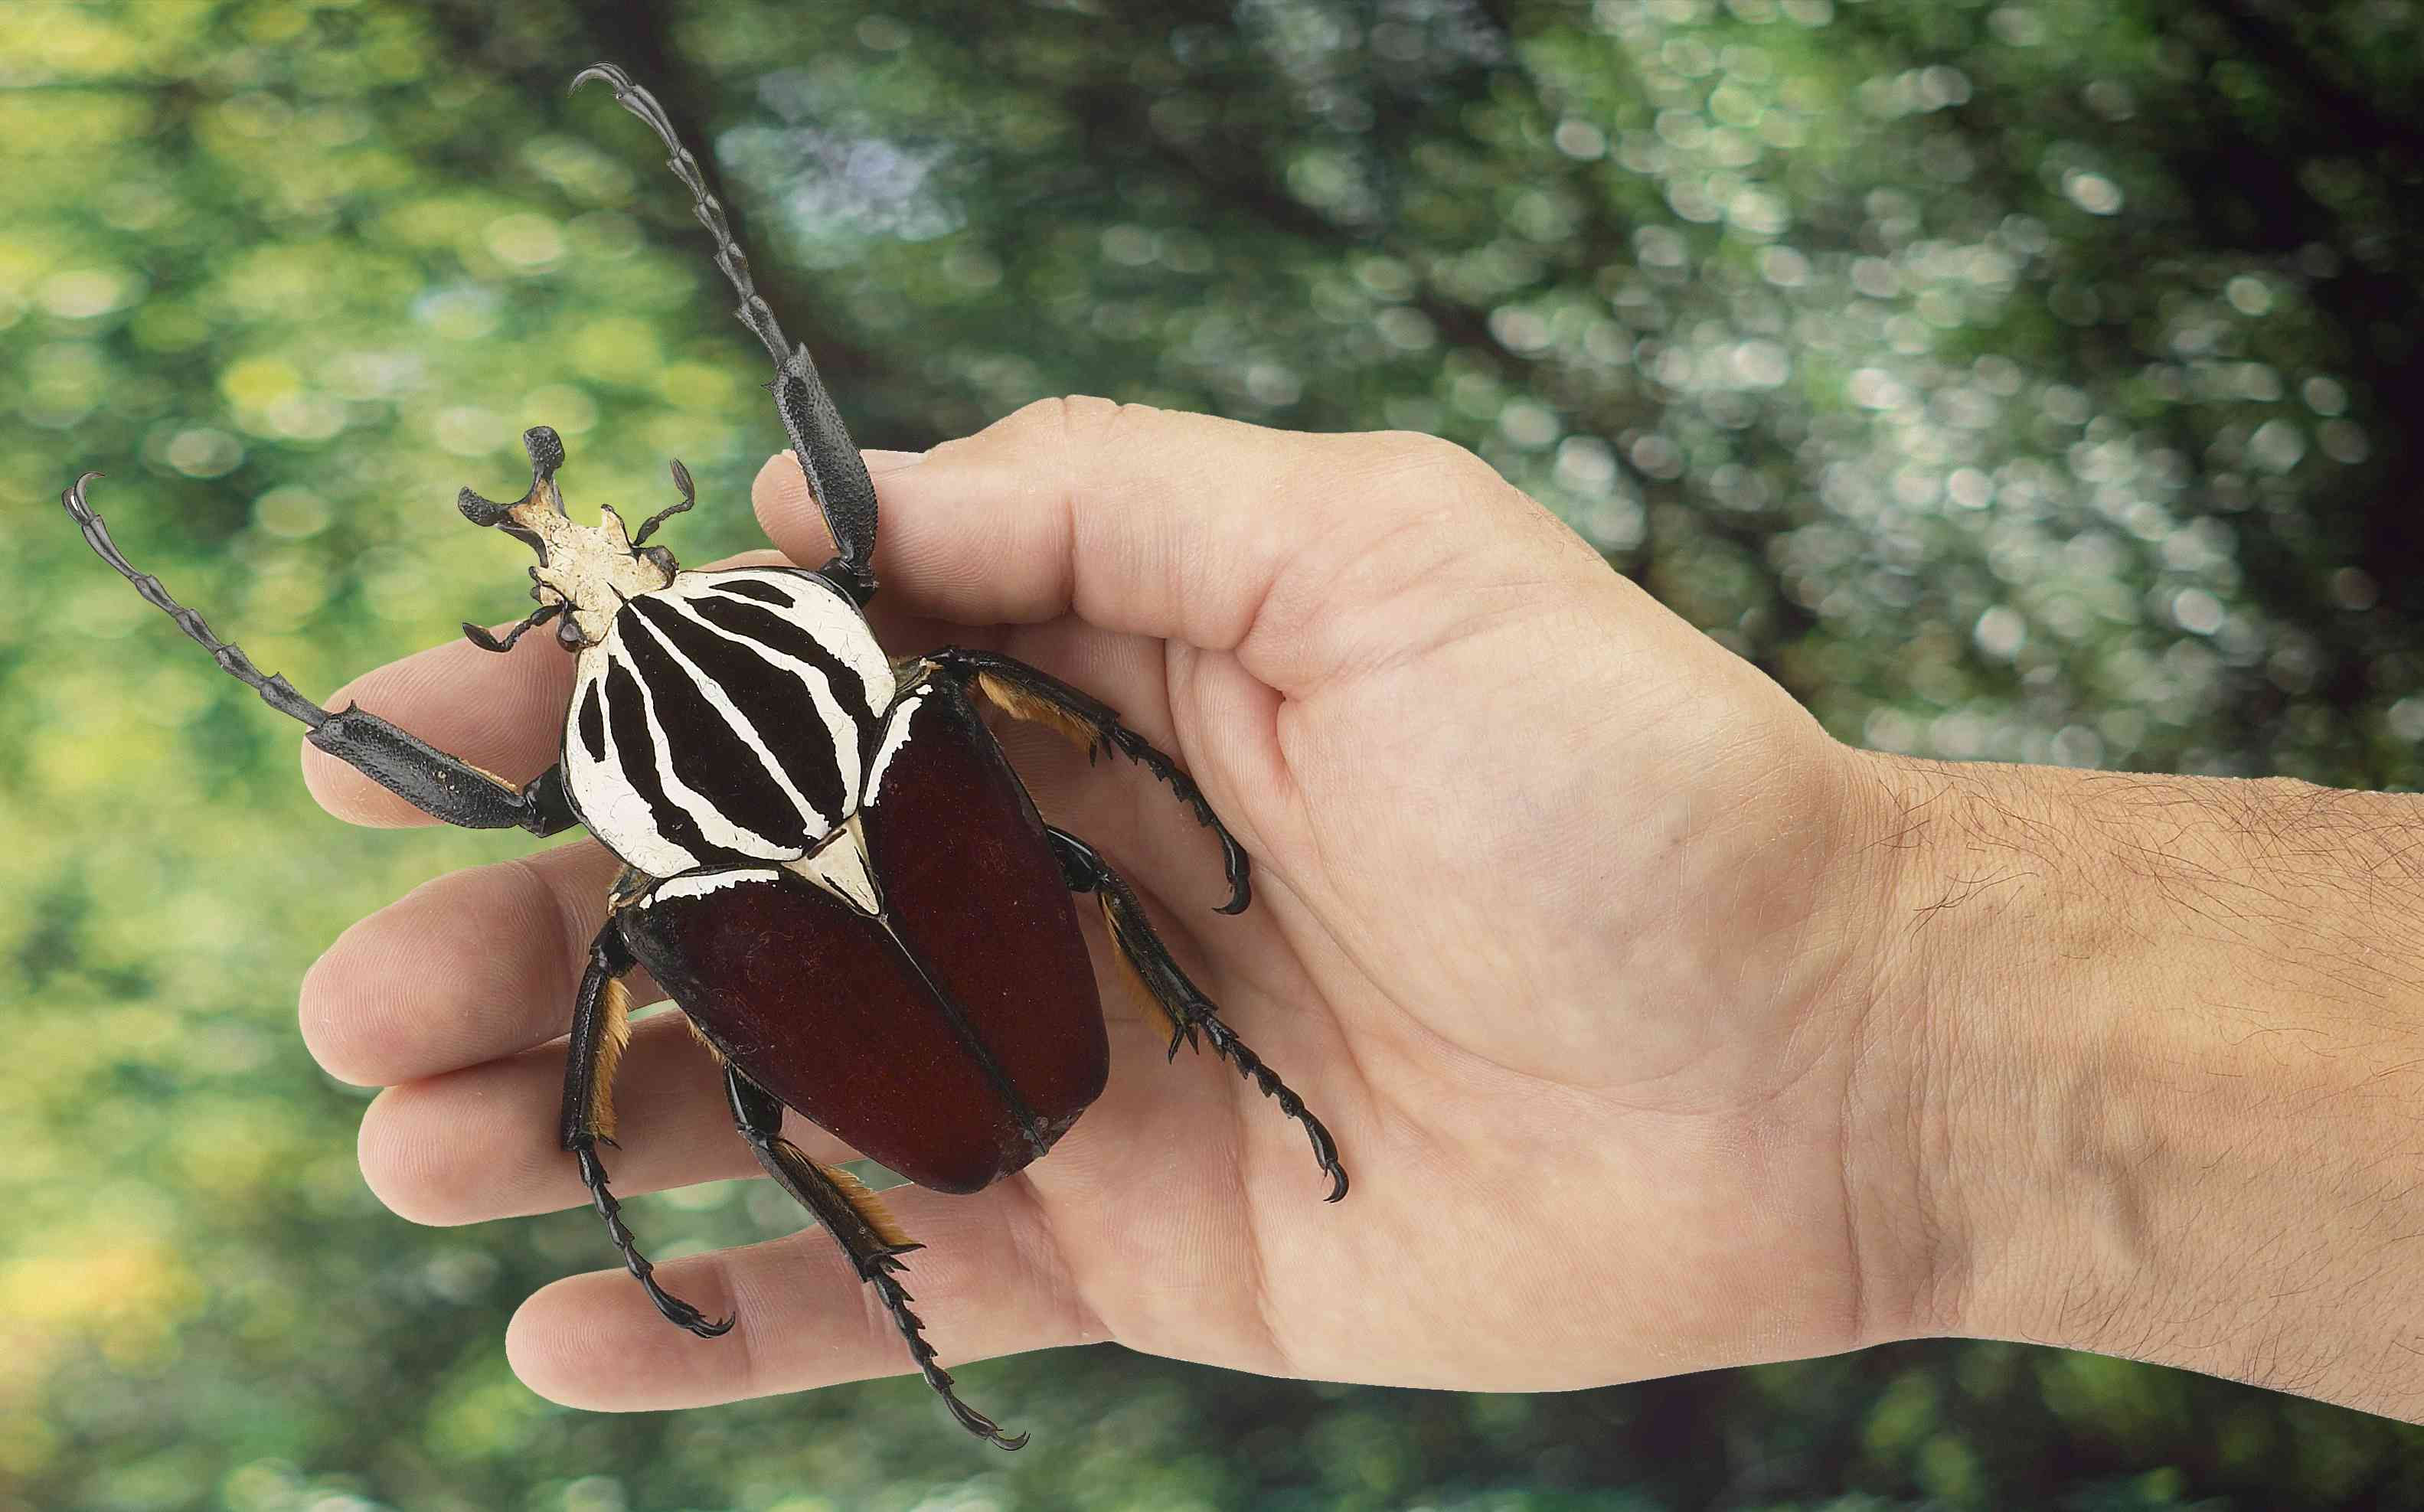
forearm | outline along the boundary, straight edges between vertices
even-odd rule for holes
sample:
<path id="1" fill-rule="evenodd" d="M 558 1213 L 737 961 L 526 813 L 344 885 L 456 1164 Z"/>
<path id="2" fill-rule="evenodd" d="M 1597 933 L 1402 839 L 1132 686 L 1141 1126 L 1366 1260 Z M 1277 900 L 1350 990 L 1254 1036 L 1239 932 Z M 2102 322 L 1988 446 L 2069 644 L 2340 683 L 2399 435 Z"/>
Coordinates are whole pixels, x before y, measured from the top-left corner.
<path id="1" fill-rule="evenodd" d="M 1910 1330 L 2028 1340 L 2161 1361 L 2413 1419 L 2424 1417 L 2424 800 L 2272 781 L 2232 781 L 1875 759 L 1890 860 L 1871 1042 L 1897 1045 L 1911 1187 L 1900 1209 L 1910 1273 L 1925 1279 L 1910 1304 Z"/>

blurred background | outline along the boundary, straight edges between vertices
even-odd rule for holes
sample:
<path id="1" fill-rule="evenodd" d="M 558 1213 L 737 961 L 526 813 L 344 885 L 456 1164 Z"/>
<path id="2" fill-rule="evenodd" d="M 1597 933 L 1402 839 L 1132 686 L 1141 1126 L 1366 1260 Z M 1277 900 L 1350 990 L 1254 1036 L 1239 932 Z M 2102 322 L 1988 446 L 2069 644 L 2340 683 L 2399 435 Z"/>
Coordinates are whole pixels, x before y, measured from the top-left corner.
<path id="1" fill-rule="evenodd" d="M 518 491 L 524 425 L 566 435 L 574 501 L 668 501 L 663 458 L 687 460 L 703 501 L 678 532 L 688 561 L 749 545 L 748 477 L 777 441 L 763 371 L 653 140 L 599 92 L 566 99 L 579 65 L 618 59 L 662 96 L 718 175 L 765 288 L 870 446 L 924 447 L 1042 395 L 1082 390 L 1306 428 L 1417 427 L 1475 448 L 1688 618 L 1774 674 L 1846 741 L 1931 755 L 2413 786 L 2423 778 L 2424 18 L 2411 0 L 1261 0 L 1029 4 L 295 0 L 13 1 L 0 10 L 0 451 L 17 577 L 0 597 L 0 1509 L 571 1512 L 847 1509 L 2309 1505 L 2424 1498 L 2424 1435 L 2385 1421 L 2130 1363 L 2003 1345 L 1944 1343 L 1559 1396 L 1470 1396 L 1268 1382 L 1098 1347 L 969 1367 L 969 1396 L 1038 1439 L 1014 1458 L 965 1441 L 911 1380 L 680 1414 L 588 1417 L 534 1399 L 505 1368 L 503 1320 L 539 1282 L 605 1260 L 588 1214 L 432 1232 L 387 1216 L 354 1168 L 360 1094 L 318 1075 L 292 1027 L 297 978 L 343 924 L 444 869 L 521 849 L 493 836 L 354 833 L 316 813 L 295 773 L 295 729 L 262 709 L 88 555 L 52 500 L 80 469 L 133 556 L 307 692 L 523 607 L 520 549 L 460 523 L 454 490 Z M 634 1201 L 659 1257 L 794 1228 L 790 1205 L 744 1182 Z"/>

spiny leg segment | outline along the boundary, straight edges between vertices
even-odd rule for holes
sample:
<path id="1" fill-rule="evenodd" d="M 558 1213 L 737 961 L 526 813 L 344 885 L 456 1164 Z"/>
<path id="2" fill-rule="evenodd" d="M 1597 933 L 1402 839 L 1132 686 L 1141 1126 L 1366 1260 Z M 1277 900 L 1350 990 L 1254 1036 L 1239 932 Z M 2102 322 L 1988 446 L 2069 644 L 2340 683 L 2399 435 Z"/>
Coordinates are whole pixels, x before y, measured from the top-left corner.
<path id="1" fill-rule="evenodd" d="M 578 824 L 557 767 L 518 789 L 468 762 L 439 751 L 390 723 L 352 707 L 333 712 L 304 697 L 282 676 L 263 675 L 240 647 L 215 637 L 200 614 L 170 597 L 157 578 L 136 569 L 116 546 L 103 518 L 87 503 L 86 487 L 99 473 L 88 472 L 62 495 L 62 503 L 79 526 L 87 544 L 148 602 L 168 615 L 184 634 L 209 652 L 223 671 L 253 690 L 266 705 L 308 725 L 310 743 L 349 764 L 432 817 L 468 828 L 521 827 L 540 836 L 551 836 Z"/>
<path id="2" fill-rule="evenodd" d="M 965 1429 L 1009 1451 L 1024 1447 L 1029 1435 L 1007 1436 L 994 1421 L 964 1403 L 955 1393 L 953 1377 L 936 1362 L 936 1351 L 922 1334 L 922 1321 L 908 1308 L 911 1297 L 897 1277 L 905 1267 L 897 1257 L 921 1248 L 900 1230 L 877 1196 L 843 1170 L 818 1166 L 781 1136 L 782 1104 L 735 1068 L 726 1066 L 726 1086 L 736 1123 L 768 1174 L 815 1217 L 840 1246 L 864 1281 L 875 1290 L 902 1336 L 920 1373 Z"/>
<path id="3" fill-rule="evenodd" d="M 624 1221 L 596 1149 L 598 1142 L 613 1143 L 612 1081 L 629 1033 L 629 998 L 622 980 L 638 963 L 612 917 L 593 942 L 576 999 L 568 1049 L 560 1134 L 562 1146 L 575 1156 L 582 1181 L 627 1267 L 664 1318 L 705 1339 L 721 1336 L 734 1325 L 731 1315 L 711 1323 L 694 1306 L 665 1291 L 654 1276 L 654 1265 L 637 1249 L 635 1237 Z"/>
<path id="4" fill-rule="evenodd" d="M 1251 902 L 1251 861 L 1248 853 L 1220 820 L 1190 776 L 1171 757 L 1122 723 L 1116 710 L 1087 693 L 1017 660 L 988 652 L 949 646 L 929 654 L 925 659 L 1015 718 L 1052 724 L 1083 744 L 1091 763 L 1106 746 L 1135 761 L 1170 787 L 1174 797 L 1189 807 L 1198 823 L 1213 831 L 1220 840 L 1231 898 L 1216 911 L 1229 915 L 1240 914 Z"/>
<path id="5" fill-rule="evenodd" d="M 1295 1093 L 1220 1018 L 1216 1009 L 1177 965 L 1131 887 L 1085 842 L 1063 831 L 1047 826 L 1047 835 L 1072 890 L 1097 896 L 1113 943 L 1140 979 L 1173 1027 L 1168 1054 L 1172 1059 L 1182 1043 L 1201 1049 L 1204 1042 L 1306 1130 L 1320 1170 L 1332 1179 L 1332 1188 L 1326 1201 L 1338 1202 L 1348 1194 L 1348 1181 L 1330 1132 Z"/>
<path id="6" fill-rule="evenodd" d="M 595 78 L 610 85 L 619 104 L 652 128 L 669 152 L 668 167 L 694 195 L 694 214 L 715 243 L 714 260 L 740 297 L 738 315 L 772 355 L 778 373 L 771 387 L 797 458 L 833 533 L 838 555 L 820 571 L 846 588 L 862 604 L 876 589 L 871 565 L 877 521 L 876 495 L 863 460 L 805 346 L 789 341 L 751 279 L 745 256 L 733 237 L 723 207 L 710 191 L 695 157 L 682 142 L 661 103 L 616 65 L 600 63 L 583 70 L 573 79 L 573 89 Z"/>

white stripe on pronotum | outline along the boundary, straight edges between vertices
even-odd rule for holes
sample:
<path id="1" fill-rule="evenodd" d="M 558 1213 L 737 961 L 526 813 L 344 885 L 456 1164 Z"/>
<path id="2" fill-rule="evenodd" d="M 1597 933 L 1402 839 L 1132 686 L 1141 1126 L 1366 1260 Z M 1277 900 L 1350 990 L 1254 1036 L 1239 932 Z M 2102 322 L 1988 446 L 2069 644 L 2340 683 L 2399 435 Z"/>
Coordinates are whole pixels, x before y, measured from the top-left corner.
<path id="1" fill-rule="evenodd" d="M 644 872 L 667 877 L 721 862 L 794 860 L 811 850 L 848 818 L 873 782 L 861 758 L 897 689 L 888 661 L 854 607 L 821 579 L 785 569 L 745 568 L 720 572 L 681 572 L 662 588 L 639 597 L 678 615 L 680 622 L 733 645 L 734 653 L 797 679 L 806 718 L 793 718 L 721 685 L 710 658 L 688 651 L 624 608 L 600 641 L 583 649 L 564 737 L 565 780 L 584 820 L 600 840 Z M 761 763 L 798 823 L 770 826 L 805 834 L 807 846 L 761 833 L 770 820 L 731 813 L 684 776 L 682 731 L 663 714 L 662 696 L 630 648 L 640 635 L 672 665 L 727 733 Z M 710 620 L 697 606 L 710 597 L 773 616 L 822 650 L 835 665 L 817 665 L 735 628 L 733 614 Z M 792 779 L 803 748 L 792 741 L 819 741 L 812 767 L 829 759 L 838 777 L 843 812 L 829 814 Z M 653 788 L 696 830 L 696 844 L 674 838 L 647 792 Z M 594 756 L 581 727 L 584 706 L 594 695 L 602 718 L 601 755 Z M 646 730 L 645 747 L 628 750 L 616 734 L 618 721 Z M 841 676 L 855 680 L 865 722 L 835 684 Z M 759 592 L 729 594 L 724 584 L 755 586 Z"/>

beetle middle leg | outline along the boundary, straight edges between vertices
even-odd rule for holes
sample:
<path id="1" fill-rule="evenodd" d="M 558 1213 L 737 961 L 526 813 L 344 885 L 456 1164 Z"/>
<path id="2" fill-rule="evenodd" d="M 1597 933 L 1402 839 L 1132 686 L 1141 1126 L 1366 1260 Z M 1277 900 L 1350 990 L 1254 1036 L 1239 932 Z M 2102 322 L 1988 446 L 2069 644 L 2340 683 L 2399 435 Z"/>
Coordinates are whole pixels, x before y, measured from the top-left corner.
<path id="1" fill-rule="evenodd" d="M 718 1337 L 731 1329 L 733 1317 L 710 1322 L 695 1307 L 666 1292 L 654 1277 L 654 1266 L 636 1248 L 636 1238 L 621 1218 L 620 1205 L 608 1187 L 608 1175 L 596 1152 L 598 1142 L 613 1143 L 612 1080 L 628 1035 L 629 995 L 622 979 L 638 964 L 615 920 L 610 919 L 593 942 L 577 996 L 568 1049 L 561 1126 L 561 1145 L 576 1158 L 582 1180 L 627 1266 L 664 1318 L 703 1338 Z"/>
<path id="2" fill-rule="evenodd" d="M 1348 1180 L 1329 1130 L 1292 1090 L 1236 1036 L 1171 955 L 1132 888 L 1085 842 L 1060 829 L 1047 827 L 1047 836 L 1073 891 L 1096 895 L 1113 943 L 1173 1028 L 1168 1055 L 1173 1058 L 1182 1043 L 1200 1047 L 1207 1041 L 1216 1056 L 1227 1060 L 1306 1130 L 1320 1170 L 1333 1181 L 1327 1202 L 1342 1201 L 1348 1189 Z"/>
<path id="3" fill-rule="evenodd" d="M 1052 724 L 1085 747 L 1090 761 L 1104 748 L 1114 750 L 1145 767 L 1156 778 L 1169 785 L 1174 797 L 1188 805 L 1200 824 L 1212 830 L 1220 839 L 1231 897 L 1217 912 L 1232 915 L 1241 913 L 1251 901 L 1251 863 L 1248 853 L 1225 827 L 1188 774 L 1171 757 L 1122 723 L 1116 710 L 1089 694 L 1017 660 L 988 652 L 947 646 L 923 658 L 1014 718 Z"/>
<path id="4" fill-rule="evenodd" d="M 736 1123 L 768 1174 L 817 1218 L 841 1248 L 863 1281 L 874 1288 L 901 1334 L 921 1375 L 964 1428 L 1006 1449 L 1023 1448 L 1029 1435 L 1007 1436 L 995 1422 L 958 1399 L 952 1377 L 936 1362 L 936 1351 L 922 1334 L 922 1321 L 909 1309 L 910 1297 L 897 1278 L 905 1268 L 897 1257 L 921 1248 L 900 1230 L 877 1196 L 845 1170 L 819 1166 L 780 1135 L 783 1104 L 734 1067 L 726 1066 L 726 1087 Z"/>

